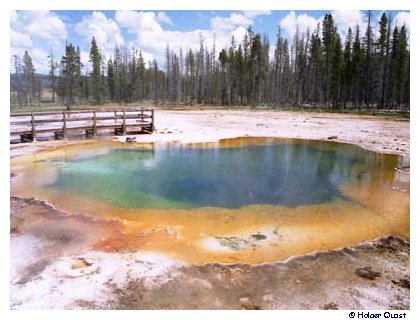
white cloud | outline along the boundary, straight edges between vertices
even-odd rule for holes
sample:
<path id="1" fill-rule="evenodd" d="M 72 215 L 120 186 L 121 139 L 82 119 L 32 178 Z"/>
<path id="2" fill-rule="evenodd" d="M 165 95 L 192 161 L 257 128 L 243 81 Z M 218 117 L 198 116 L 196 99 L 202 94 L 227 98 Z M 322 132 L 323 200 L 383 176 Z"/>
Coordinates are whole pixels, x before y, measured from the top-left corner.
<path id="1" fill-rule="evenodd" d="M 35 11 L 31 13 L 31 23 L 25 28 L 27 32 L 35 38 L 50 41 L 61 41 L 67 37 L 67 31 L 66 26 L 62 20 L 53 14 L 47 11 Z"/>
<path id="2" fill-rule="evenodd" d="M 338 31 L 342 39 L 344 40 L 350 26 L 354 35 L 357 26 L 359 26 L 362 37 L 367 27 L 367 18 L 365 14 L 361 11 L 355 11 L 335 10 L 337 11 L 332 11 L 332 15 Z M 373 28 L 373 16 L 371 22 Z"/>
<path id="3" fill-rule="evenodd" d="M 157 21 L 170 25 L 173 25 L 173 22 L 168 15 L 164 12 L 158 12 L 157 15 Z"/>
<path id="4" fill-rule="evenodd" d="M 123 27 L 127 28 L 130 32 L 135 33 L 142 33 L 151 32 L 153 33 L 162 32 L 163 30 L 158 20 L 157 15 L 153 12 L 146 12 L 124 11 L 117 11 L 115 15 L 115 19 L 118 24 Z"/>
<path id="5" fill-rule="evenodd" d="M 211 24 L 213 29 L 217 31 L 230 31 L 238 27 L 239 26 L 245 27 L 245 28 L 253 24 L 253 20 L 249 17 L 243 14 L 235 13 L 231 13 L 229 17 L 217 17 L 217 16 L 211 19 Z"/>
<path id="6" fill-rule="evenodd" d="M 246 17 L 253 18 L 254 18 L 261 15 L 270 15 L 271 13 L 271 11 L 269 10 L 244 10 L 243 13 Z"/>
<path id="7" fill-rule="evenodd" d="M 410 13 L 408 12 L 398 12 L 396 16 L 394 17 L 393 21 L 393 25 L 395 25 L 399 27 L 402 27 L 404 24 L 408 31 L 410 30 Z"/>
<path id="8" fill-rule="evenodd" d="M 98 12 L 94 11 L 90 16 L 84 17 L 82 21 L 76 24 L 75 28 L 76 32 L 84 38 L 86 42 L 85 46 L 90 49 L 90 44 L 93 36 L 94 37 L 100 49 L 102 54 L 109 56 L 114 50 L 116 45 L 124 45 L 124 39 L 121 33 L 120 29 L 118 25 L 113 19 L 108 19 L 102 12 Z"/>
<path id="9" fill-rule="evenodd" d="M 41 66 L 48 66 L 48 57 L 49 53 L 45 50 L 41 48 L 35 48 L 30 51 L 30 54 L 35 66 L 38 66 L 37 72 L 43 71 L 42 70 L 42 68 L 40 71 Z"/>
<path id="10" fill-rule="evenodd" d="M 199 47 L 199 38 L 208 39 L 210 35 L 206 30 L 196 30 L 189 32 L 171 31 L 149 32 L 139 32 L 136 39 L 130 43 L 130 47 L 138 47 L 145 53 L 144 55 L 145 59 L 147 56 L 156 58 L 160 62 L 162 62 L 164 51 L 167 45 L 169 45 L 171 49 L 176 50 L 183 48 L 190 48 L 195 49 Z"/>
<path id="11" fill-rule="evenodd" d="M 48 67 L 47 58 L 50 50 L 59 50 L 67 37 L 68 33 L 66 25 L 62 19 L 54 13 L 49 11 L 11 11 L 10 18 L 10 45 L 11 63 L 13 60 L 13 56 L 16 55 L 22 56 L 26 49 L 31 56 L 37 72 L 48 73 Z"/>
<path id="12" fill-rule="evenodd" d="M 316 28 L 319 21 L 313 17 L 306 14 L 302 14 L 298 15 L 293 11 L 292 11 L 280 21 L 278 25 L 280 26 L 282 33 L 284 33 L 287 38 L 292 39 L 297 30 L 301 33 L 305 33 L 309 29 L 311 33 Z"/>
<path id="13" fill-rule="evenodd" d="M 235 29 L 236 30 L 231 31 L 231 35 L 234 36 L 235 39 L 237 44 L 238 44 L 238 42 L 242 41 L 242 40 L 247 32 L 247 29 L 245 27 L 241 26 L 240 26 Z"/>
<path id="14" fill-rule="evenodd" d="M 55 46 L 61 43 L 61 41 L 67 38 L 67 29 L 65 24 L 55 13 L 48 11 L 19 11 L 11 13 L 11 30 L 24 34 L 31 38 L 33 42 L 37 41 L 46 41 Z"/>
<path id="15" fill-rule="evenodd" d="M 14 10 L 13 9 L 10 13 L 10 19 L 11 23 L 15 23 L 17 20 L 18 16 L 16 11 Z"/>
<path id="16" fill-rule="evenodd" d="M 211 29 L 200 29 L 184 32 L 164 29 L 161 23 L 167 23 L 166 18 L 152 12 L 121 11 L 117 11 L 115 15 L 115 20 L 121 28 L 127 29 L 130 33 L 135 35 L 135 39 L 128 43 L 129 48 L 134 47 L 139 48 L 142 52 L 146 60 L 152 56 L 161 63 L 163 62 L 163 55 L 167 44 L 173 50 L 178 51 L 181 47 L 185 51 L 186 48 L 198 49 L 200 44 L 200 38 L 208 48 L 213 47 L 213 41 L 215 41 L 216 51 L 230 44 L 233 35 L 237 43 L 241 41 L 246 32 L 246 28 L 255 22 L 251 17 L 256 17 L 265 14 L 269 14 L 269 11 L 264 11 L 241 13 L 232 13 L 227 17 L 213 17 L 211 20 Z"/>
<path id="17" fill-rule="evenodd" d="M 32 48 L 33 44 L 32 40 L 31 39 L 28 35 L 11 29 L 10 34 L 11 47 L 14 48 Z"/>

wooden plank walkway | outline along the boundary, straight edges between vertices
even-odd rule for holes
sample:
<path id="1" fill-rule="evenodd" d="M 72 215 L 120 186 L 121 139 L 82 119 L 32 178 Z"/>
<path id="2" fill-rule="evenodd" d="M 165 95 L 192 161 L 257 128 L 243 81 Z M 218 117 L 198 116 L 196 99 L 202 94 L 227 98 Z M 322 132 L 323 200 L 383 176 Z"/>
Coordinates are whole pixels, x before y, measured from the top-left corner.
<path id="1" fill-rule="evenodd" d="M 128 134 L 137 128 L 136 133 L 152 133 L 154 130 L 154 110 L 150 109 L 134 109 L 129 110 L 123 110 L 101 111 L 90 110 L 76 111 L 50 112 L 44 112 L 13 114 L 10 118 L 10 137 L 19 136 L 21 142 L 25 142 L 36 141 L 38 134 L 53 134 L 55 139 L 65 139 L 71 134 L 79 132 L 84 132 L 86 138 L 97 137 L 98 131 L 104 129 L 113 130 L 115 135 L 124 135 Z"/>

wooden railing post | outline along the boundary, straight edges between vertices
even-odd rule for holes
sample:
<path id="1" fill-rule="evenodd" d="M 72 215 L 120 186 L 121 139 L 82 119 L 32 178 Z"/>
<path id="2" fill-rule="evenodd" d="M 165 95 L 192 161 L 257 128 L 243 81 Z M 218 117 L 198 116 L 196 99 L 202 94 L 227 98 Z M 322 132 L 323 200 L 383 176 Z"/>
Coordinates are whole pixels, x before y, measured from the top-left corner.
<path id="1" fill-rule="evenodd" d="M 154 129 L 154 109 L 151 109 L 151 130 L 153 133 Z"/>
<path id="2" fill-rule="evenodd" d="M 93 136 L 96 137 L 97 135 L 97 126 L 96 111 L 93 111 Z"/>
<path id="3" fill-rule="evenodd" d="M 114 123 L 117 123 L 117 112 L 115 108 L 114 111 Z"/>
<path id="4" fill-rule="evenodd" d="M 123 123 L 122 125 L 123 135 L 126 135 L 126 123 L 125 110 L 122 110 L 123 114 Z"/>
<path id="5" fill-rule="evenodd" d="M 35 121 L 34 114 L 32 111 L 31 115 L 31 119 L 32 135 L 32 141 L 36 141 L 36 136 Z"/>
<path id="6" fill-rule="evenodd" d="M 65 139 L 67 136 L 66 118 L 66 114 L 64 110 L 63 113 L 63 138 Z"/>

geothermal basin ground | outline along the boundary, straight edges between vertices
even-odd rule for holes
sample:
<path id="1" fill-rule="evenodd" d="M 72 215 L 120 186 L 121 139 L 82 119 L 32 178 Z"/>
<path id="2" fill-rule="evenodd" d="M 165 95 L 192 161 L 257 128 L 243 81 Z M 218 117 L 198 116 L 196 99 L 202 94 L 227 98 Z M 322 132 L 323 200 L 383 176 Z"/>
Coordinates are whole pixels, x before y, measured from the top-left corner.
<path id="1" fill-rule="evenodd" d="M 69 198 L 58 191 L 30 188 L 22 184 L 23 177 L 41 169 L 40 180 L 57 179 L 45 163 L 64 153 L 71 158 L 100 145 L 109 144 L 136 149 L 152 144 L 192 144 L 204 149 L 221 140 L 241 142 L 248 139 L 285 138 L 342 142 L 380 153 L 400 156 L 397 166 L 409 167 L 409 122 L 402 119 L 378 117 L 313 113 L 256 111 L 173 111 L 157 110 L 156 115 L 156 132 L 150 135 L 135 136 L 136 143 L 125 144 L 125 137 L 102 137 L 97 141 L 50 141 L 11 145 L 11 309 L 409 309 L 410 276 L 409 271 L 409 180 L 397 185 L 392 184 L 377 194 L 377 188 L 370 189 L 367 198 L 356 187 L 343 190 L 361 201 L 353 207 L 343 206 L 340 200 L 325 207 L 314 207 L 312 213 L 300 212 L 300 220 L 295 221 L 290 210 L 297 210 L 295 205 L 282 211 L 283 224 L 266 223 L 264 219 L 276 218 L 272 208 L 247 206 L 241 212 L 240 220 L 237 213 L 224 208 L 200 210 L 197 214 L 202 239 L 199 249 L 192 237 L 198 226 L 189 223 L 191 214 L 184 207 L 171 216 L 162 208 L 141 212 L 141 223 L 134 209 L 120 210 L 118 206 L 98 203 L 73 192 Z M 298 238 L 300 246 L 292 245 L 284 252 L 276 246 L 291 229 L 307 224 L 300 234 L 311 234 L 314 225 L 320 225 L 314 214 L 324 218 L 322 231 L 328 230 L 329 237 L 321 238 L 314 234 L 312 239 Z M 388 223 L 366 229 L 364 233 L 341 232 L 344 225 L 371 225 L 378 220 Z M 206 237 L 209 232 L 203 225 L 217 226 L 220 216 L 225 217 L 226 230 L 212 237 Z M 372 207 L 377 214 L 386 213 L 374 220 L 369 213 Z M 304 246 L 314 239 L 320 239 L 318 246 Z M 259 219 L 254 219 L 254 211 L 263 212 Z M 388 202 L 384 208 L 380 199 L 385 196 Z M 336 211 L 347 210 L 338 219 Z"/>

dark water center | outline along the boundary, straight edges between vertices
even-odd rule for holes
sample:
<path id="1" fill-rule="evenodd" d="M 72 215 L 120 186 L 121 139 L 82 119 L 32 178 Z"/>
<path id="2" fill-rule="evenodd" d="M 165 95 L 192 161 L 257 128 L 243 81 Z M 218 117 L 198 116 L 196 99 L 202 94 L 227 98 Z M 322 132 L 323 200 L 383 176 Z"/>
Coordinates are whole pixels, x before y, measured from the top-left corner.
<path id="1" fill-rule="evenodd" d="M 176 208 L 215 207 L 236 208 L 251 204 L 263 204 L 282 205 L 290 207 L 330 202 L 338 198 L 348 200 L 340 191 L 340 186 L 344 183 L 352 183 L 363 184 L 376 183 L 383 178 L 386 172 L 392 172 L 400 160 L 397 156 L 383 155 L 361 149 L 355 146 L 335 143 L 271 139 L 249 139 L 244 138 L 222 142 L 218 145 L 169 145 L 133 148 L 111 147 L 107 154 L 75 159 L 53 161 L 59 171 L 58 180 L 48 188 L 55 188 L 103 201 L 125 208 Z"/>

